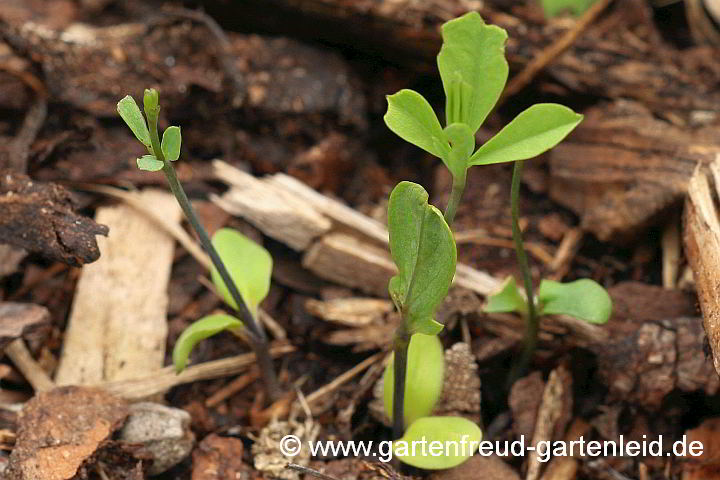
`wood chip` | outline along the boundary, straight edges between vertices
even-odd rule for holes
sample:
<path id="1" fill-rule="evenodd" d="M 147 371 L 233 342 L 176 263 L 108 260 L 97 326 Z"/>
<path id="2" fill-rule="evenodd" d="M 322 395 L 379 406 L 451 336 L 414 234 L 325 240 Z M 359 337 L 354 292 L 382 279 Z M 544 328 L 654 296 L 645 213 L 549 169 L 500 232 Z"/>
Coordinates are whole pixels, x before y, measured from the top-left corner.
<path id="1" fill-rule="evenodd" d="M 74 212 L 74 203 L 70 194 L 64 187 L 51 183 L 35 182 L 25 175 L 3 170 L 0 174 L 0 243 L 7 243 L 74 266 L 79 266 L 97 260 L 100 254 L 96 241 L 96 235 L 107 235 L 108 228 Z"/>
<path id="2" fill-rule="evenodd" d="M 358 289 L 366 293 L 382 297 L 388 297 L 388 283 L 391 277 L 396 274 L 397 270 L 387 251 L 362 242 L 353 236 L 341 233 L 334 233 L 325 236 L 311 247 L 303 258 L 303 266 L 320 277 L 338 283 Z"/>
<path id="3" fill-rule="evenodd" d="M 454 468 L 438 472 L 430 476 L 430 480 L 475 480 L 479 478 L 483 480 L 521 480 L 517 472 L 500 458 L 494 455 L 490 456 L 475 455 L 459 466 Z"/>
<path id="4" fill-rule="evenodd" d="M 74 477 L 82 465 L 109 439 L 113 432 L 121 426 L 128 414 L 127 404 L 101 390 L 84 387 L 61 387 L 48 392 L 41 393 L 28 402 L 19 417 L 16 445 L 11 455 L 5 478 L 9 480 L 68 480 Z"/>
<path id="5" fill-rule="evenodd" d="M 532 438 L 537 419 L 538 411 L 542 398 L 542 394 L 545 388 L 545 384 L 541 372 L 537 371 L 516 381 L 511 388 L 508 402 L 512 413 L 513 423 L 513 431 L 517 437 L 523 436 L 527 439 Z"/>
<path id="6" fill-rule="evenodd" d="M 360 327 L 369 325 L 379 320 L 382 320 L 383 316 L 393 310 L 393 305 L 391 301 L 373 298 L 366 298 L 353 297 L 349 298 L 339 298 L 325 301 L 321 301 L 314 299 L 307 299 L 305 306 L 309 313 L 326 321 L 338 323 L 338 324 L 351 327 Z"/>
<path id="7" fill-rule="evenodd" d="M 582 228 L 594 234 L 602 241 L 619 241 L 631 239 L 640 231 L 661 217 L 659 213 L 680 202 L 687 190 L 688 183 L 698 163 L 709 165 L 720 151 L 720 144 L 714 135 L 698 135 L 659 119 L 646 107 L 638 103 L 620 100 L 610 104 L 604 104 L 587 111 L 585 120 L 569 140 L 559 145 L 550 152 L 550 168 L 551 176 L 550 195 L 554 200 L 582 216 Z"/>
<path id="8" fill-rule="evenodd" d="M 323 195 L 293 178 L 283 174 L 277 174 L 260 179 L 255 178 L 217 159 L 213 164 L 215 174 L 218 179 L 231 185 L 231 189 L 222 197 L 212 197 L 214 201 L 231 213 L 242 216 L 268 235 L 296 249 L 304 250 L 303 265 L 319 277 L 378 296 L 387 297 L 387 283 L 396 271 L 388 252 L 388 231 L 384 225 L 336 200 Z M 463 264 L 457 264 L 455 284 L 485 296 L 494 291 L 501 282 L 490 275 Z M 236 195 L 232 193 L 234 188 L 257 192 L 252 195 L 242 195 L 243 208 L 233 203 Z M 263 207 L 257 198 L 271 198 L 272 202 Z"/>
<path id="9" fill-rule="evenodd" d="M 686 432 L 687 437 L 685 444 L 690 447 L 691 442 L 700 442 L 702 454 L 698 456 L 692 455 L 685 451 L 685 457 L 678 457 L 682 459 L 682 480 L 716 480 L 720 478 L 720 473 L 718 470 L 718 464 L 720 461 L 720 418 L 716 417 L 706 419 L 697 427 Z"/>
<path id="10" fill-rule="evenodd" d="M 50 314 L 47 308 L 38 305 L 9 302 L 0 302 L 0 350 L 13 341 L 44 325 L 48 324 L 50 318 Z"/>
<path id="11" fill-rule="evenodd" d="M 274 188 L 265 181 L 220 162 L 215 162 L 215 167 L 224 181 L 230 182 L 233 187 L 221 196 L 211 196 L 212 200 L 225 210 L 234 215 L 240 215 L 267 235 L 284 243 L 296 250 L 305 250 L 317 238 L 331 229 L 330 221 L 281 188 Z"/>
<path id="12" fill-rule="evenodd" d="M 192 472 L 192 480 L 220 480 L 238 478 L 244 478 L 251 475 L 251 467 L 242 461 L 244 448 L 243 443 L 240 439 L 229 437 L 221 437 L 215 434 L 206 436 L 193 453 Z"/>
<path id="13" fill-rule="evenodd" d="M 164 362 L 167 331 L 166 311 L 168 303 L 167 290 L 175 243 L 172 237 L 141 213 L 127 205 L 98 208 L 97 219 L 111 226 L 113 234 L 99 244 L 103 254 L 100 261 L 84 268 L 78 283 L 56 378 L 59 385 L 75 384 L 88 385 L 110 380 L 131 379 L 145 375 L 150 371 L 161 368 Z M 147 191 L 142 194 L 143 200 L 165 219 L 179 222 L 180 210 L 172 195 L 157 191 Z"/>
<path id="14" fill-rule="evenodd" d="M 687 257 L 693 271 L 699 301 L 703 314 L 703 323 L 712 352 L 715 369 L 720 375 L 720 285 L 717 280 L 720 276 L 720 223 L 716 206 L 713 200 L 713 195 L 707 175 L 701 170 L 697 169 L 691 179 L 688 188 L 688 197 L 685 204 L 684 225 L 684 241 Z M 720 155 L 711 166 L 716 192 L 720 187 Z"/>
<path id="15" fill-rule="evenodd" d="M 558 422 L 569 413 L 572 407 L 571 398 L 568 394 L 571 389 L 572 378 L 566 367 L 560 366 L 551 372 L 542 396 L 542 401 L 540 405 L 532 439 L 532 445 L 536 447 L 529 455 L 528 464 L 528 469 L 525 480 L 536 480 L 539 476 L 543 464 L 540 460 L 539 452 L 537 450 L 539 441 L 548 442 L 554 440 L 553 435 L 558 429 Z"/>

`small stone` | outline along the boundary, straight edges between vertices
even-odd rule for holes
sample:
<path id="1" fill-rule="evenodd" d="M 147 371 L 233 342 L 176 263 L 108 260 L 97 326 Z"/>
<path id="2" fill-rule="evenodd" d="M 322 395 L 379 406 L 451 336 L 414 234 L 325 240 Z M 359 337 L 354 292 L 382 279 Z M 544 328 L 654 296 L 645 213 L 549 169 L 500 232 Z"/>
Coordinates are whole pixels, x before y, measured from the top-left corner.
<path id="1" fill-rule="evenodd" d="M 156 475 L 165 471 L 177 464 L 190 454 L 194 443 L 194 436 L 189 427 L 191 419 L 190 415 L 183 410 L 149 402 L 140 402 L 130 406 L 130 413 L 126 422 L 120 433 L 120 439 L 125 442 L 142 444 L 147 451 L 151 454 L 154 460 L 149 470 L 150 475 Z"/>

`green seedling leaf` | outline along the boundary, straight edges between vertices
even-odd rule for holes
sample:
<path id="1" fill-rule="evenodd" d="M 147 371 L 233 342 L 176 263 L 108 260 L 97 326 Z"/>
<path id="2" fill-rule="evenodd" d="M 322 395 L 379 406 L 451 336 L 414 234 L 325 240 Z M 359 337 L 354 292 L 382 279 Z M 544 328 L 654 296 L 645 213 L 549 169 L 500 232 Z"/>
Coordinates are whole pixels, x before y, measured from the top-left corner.
<path id="1" fill-rule="evenodd" d="M 202 340 L 217 334 L 224 330 L 239 328 L 243 326 L 242 322 L 234 317 L 224 314 L 215 314 L 201 318 L 193 323 L 186 329 L 182 333 L 176 342 L 172 353 L 173 363 L 178 374 L 185 369 L 190 355 L 195 345 Z"/>
<path id="2" fill-rule="evenodd" d="M 412 336 L 408 349 L 408 359 L 404 403 L 404 420 L 406 427 L 419 418 L 430 415 L 442 392 L 444 377 L 444 353 L 442 344 L 436 335 L 426 335 L 418 333 Z M 385 413 L 392 419 L 394 390 L 394 353 L 385 371 L 383 381 Z"/>
<path id="3" fill-rule="evenodd" d="M 581 279 L 568 283 L 561 283 L 549 280 L 542 280 L 537 295 L 540 305 L 540 311 L 542 315 L 555 314 L 562 314 L 572 316 L 596 324 L 602 324 L 607 322 L 612 312 L 612 301 L 606 290 L 595 281 L 588 279 Z"/>
<path id="4" fill-rule="evenodd" d="M 471 165 L 483 165 L 529 159 L 539 155 L 552 148 L 565 138 L 582 120 L 583 116 L 564 106 L 557 104 L 537 104 L 530 107 L 521 113 L 492 138 L 479 148 L 472 157 L 470 161 Z"/>
<path id="5" fill-rule="evenodd" d="M 469 167 L 468 162 L 472 154 L 475 147 L 475 141 L 474 134 L 467 125 L 460 123 L 454 123 L 445 128 L 445 133 L 450 143 L 451 147 L 448 159 L 445 163 L 455 178 L 456 177 L 465 174 L 465 170 Z"/>
<path id="6" fill-rule="evenodd" d="M 170 161 L 177 161 L 180 155 L 181 139 L 181 131 L 180 127 L 174 126 L 170 126 L 164 131 L 161 145 L 161 149 L 165 158 Z"/>
<path id="7" fill-rule="evenodd" d="M 488 302 L 483 311 L 491 313 L 499 313 L 516 312 L 526 316 L 528 312 L 528 306 L 525 298 L 520 292 L 518 288 L 514 277 L 509 276 L 504 282 L 499 292 L 493 294 L 488 297 Z"/>
<path id="8" fill-rule="evenodd" d="M 257 308 L 259 304 L 267 295 L 269 290 L 272 270 L 272 259 L 268 251 L 239 232 L 228 228 L 224 228 L 217 231 L 212 238 L 212 243 L 253 316 L 257 315 Z M 227 303 L 237 310 L 238 306 L 230 294 L 217 269 L 213 266 L 211 276 L 213 282 Z"/>
<path id="9" fill-rule="evenodd" d="M 456 247 L 452 233 L 444 219 L 442 213 L 433 206 L 428 204 L 428 194 L 420 185 L 405 181 L 398 184 L 389 196 L 388 219 L 391 255 L 398 269 L 398 274 L 390 279 L 389 292 L 396 306 L 402 314 L 408 333 L 437 334 L 443 327 L 433 319 L 436 308 L 446 296 L 455 272 L 456 260 Z"/>
<path id="10" fill-rule="evenodd" d="M 163 162 L 158 159 L 153 155 L 144 155 L 136 160 L 138 168 L 145 171 L 155 172 L 161 170 L 163 167 Z"/>
<path id="11" fill-rule="evenodd" d="M 500 97 L 508 76 L 508 66 L 504 53 L 507 34 L 502 28 L 485 24 L 478 12 L 471 12 L 445 23 L 442 28 L 443 45 L 437 58 L 438 67 L 442 80 L 446 97 L 446 108 L 447 126 L 457 122 L 466 124 L 474 134 L 479 128 Z"/>
<path id="12" fill-rule="evenodd" d="M 450 151 L 450 147 L 442 128 L 431 106 L 423 96 L 412 90 L 404 89 L 392 95 L 387 96 L 388 110 L 384 117 L 385 122 L 389 129 L 400 137 L 437 157 L 445 159 Z"/>
<path id="13" fill-rule="evenodd" d="M 448 469 L 460 465 L 472 456 L 479 447 L 482 437 L 482 431 L 475 423 L 462 417 L 441 416 L 420 418 L 410 425 L 401 439 L 393 443 L 393 454 L 403 462 L 415 467 L 430 470 Z"/>
<path id="14" fill-rule="evenodd" d="M 150 89 L 145 89 L 143 99 L 144 108 L 145 112 L 153 112 L 159 110 L 159 94 L 157 90 L 152 88 Z"/>
<path id="15" fill-rule="evenodd" d="M 596 0 L 541 0 L 541 5 L 547 18 L 554 17 L 566 11 L 570 11 L 575 16 L 579 16 L 587 10 Z"/>
<path id="16" fill-rule="evenodd" d="M 144 118 L 138 106 L 133 98 L 129 94 L 118 102 L 117 107 L 118 113 L 131 130 L 135 136 L 140 142 L 149 147 L 151 144 L 148 128 Z"/>

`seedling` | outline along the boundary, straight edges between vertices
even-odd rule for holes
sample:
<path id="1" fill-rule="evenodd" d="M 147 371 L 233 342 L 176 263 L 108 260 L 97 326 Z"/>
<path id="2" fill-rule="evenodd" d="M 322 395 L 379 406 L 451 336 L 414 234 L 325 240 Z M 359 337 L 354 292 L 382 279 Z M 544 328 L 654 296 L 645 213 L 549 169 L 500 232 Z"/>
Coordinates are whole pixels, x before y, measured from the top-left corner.
<path id="1" fill-rule="evenodd" d="M 164 131 L 161 143 L 158 132 L 159 96 L 156 90 L 146 88 L 143 99 L 145 118 L 131 95 L 124 97 L 117 105 L 118 112 L 135 136 L 148 149 L 148 154 L 137 159 L 138 168 L 147 171 L 163 171 L 171 189 L 189 222 L 212 260 L 213 268 L 212 277 L 225 299 L 237 312 L 242 321 L 239 325 L 224 317 L 213 316 L 202 319 L 192 325 L 173 355 L 177 369 L 182 369 L 192 348 L 197 341 L 227 328 L 243 328 L 257 357 L 269 396 L 274 399 L 279 398 L 280 390 L 270 356 L 266 334 L 256 319 L 257 303 L 265 296 L 259 294 L 264 290 L 266 295 L 269 276 L 264 267 L 271 264 L 268 253 L 259 260 L 246 253 L 252 242 L 236 232 L 218 232 L 212 242 L 197 217 L 171 163 L 179 159 L 181 147 L 181 132 L 178 126 L 170 126 Z"/>
<path id="2" fill-rule="evenodd" d="M 446 99 L 446 127 L 442 127 L 429 102 L 417 92 L 406 89 L 388 97 L 388 110 L 384 118 L 387 125 L 397 135 L 442 160 L 452 174 L 452 190 L 444 215 L 427 203 L 428 195 L 421 186 L 408 182 L 400 182 L 391 193 L 388 210 L 391 255 L 398 268 L 398 274 L 390 280 L 389 292 L 403 320 L 394 337 L 393 360 L 385 375 L 385 403 L 393 421 L 394 438 L 399 438 L 407 425 L 406 437 L 421 432 L 430 440 L 445 438 L 458 434 L 478 437 L 477 426 L 465 419 L 439 420 L 428 417 L 438 397 L 435 393 L 442 361 L 426 339 L 420 340 L 419 334 L 437 335 L 443 327 L 433 319 L 434 311 L 446 295 L 455 271 L 457 249 L 450 229 L 466 185 L 467 171 L 471 166 L 514 162 L 511 204 L 514 242 L 528 297 L 533 298 L 532 283 L 518 223 L 518 204 L 520 181 L 524 160 L 538 156 L 564 139 L 584 118 L 565 106 L 554 104 L 536 104 L 521 113 L 491 139 L 476 149 L 475 135 L 499 98 L 507 80 L 508 66 L 504 53 L 507 34 L 502 28 L 485 24 L 479 14 L 472 12 L 448 22 L 442 27 L 443 45 L 437 59 Z M 592 309 L 592 305 L 582 305 L 568 297 L 576 294 L 577 286 L 569 288 L 557 283 L 546 283 L 542 291 L 542 311 L 558 313 Z M 536 302 L 525 302 L 516 287 L 508 290 L 506 296 L 497 300 L 500 304 L 507 303 L 524 312 L 527 320 L 526 349 L 532 356 L 537 336 Z M 406 463 L 427 468 L 448 468 L 439 458 L 410 456 L 397 456 Z M 408 346 L 419 341 L 428 344 L 421 355 L 408 354 Z M 605 317 L 607 308 L 592 314 L 594 319 Z M 449 462 L 464 461 L 454 457 Z M 579 287 L 586 292 L 586 283 Z"/>
<path id="3" fill-rule="evenodd" d="M 212 242 L 238 289 L 253 318 L 257 319 L 258 304 L 268 295 L 272 270 L 272 259 L 268 251 L 237 231 L 227 228 L 219 229 L 213 236 Z M 173 362 L 178 373 L 184 369 L 190 354 L 195 345 L 202 340 L 226 330 L 236 333 L 243 333 L 244 325 L 240 320 L 233 316 L 225 314 L 212 314 L 198 320 L 185 329 L 174 345 Z M 236 302 L 229 291 L 217 269 L 213 267 L 211 271 L 211 277 L 217 289 L 227 304 L 237 311 L 239 310 Z"/>

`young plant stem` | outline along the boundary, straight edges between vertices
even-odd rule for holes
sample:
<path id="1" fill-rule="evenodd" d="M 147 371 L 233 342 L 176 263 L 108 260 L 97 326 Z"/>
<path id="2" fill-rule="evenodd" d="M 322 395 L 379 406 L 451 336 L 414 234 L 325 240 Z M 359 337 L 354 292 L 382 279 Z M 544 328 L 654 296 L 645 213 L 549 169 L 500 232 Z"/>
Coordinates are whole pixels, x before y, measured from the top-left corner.
<path id="1" fill-rule="evenodd" d="M 444 215 L 445 220 L 449 227 L 453 222 L 466 185 L 466 174 L 467 170 L 463 170 L 461 175 L 453 176 L 452 188 L 450 197 Z"/>
<path id="2" fill-rule="evenodd" d="M 163 170 L 171 190 L 194 231 L 196 232 L 204 248 L 209 255 L 213 264 L 218 271 L 230 294 L 237 305 L 239 315 L 247 330 L 251 346 L 257 358 L 268 394 L 273 401 L 281 397 L 281 392 L 268 348 L 267 336 L 248 308 L 220 257 L 213 245 L 208 234 L 199 221 L 193 207 L 179 181 L 171 162 L 165 159 L 162 151 L 157 128 L 158 111 L 146 111 L 153 153 L 157 159 L 163 162 Z"/>
<path id="3" fill-rule="evenodd" d="M 516 161 L 514 165 L 511 187 L 511 201 L 512 233 L 518 265 L 521 269 L 527 300 L 528 311 L 524 317 L 526 321 L 526 327 L 523 352 L 518 362 L 511 372 L 510 378 L 511 382 L 520 377 L 528 366 L 536 349 L 539 325 L 535 306 L 532 279 L 528 259 L 524 248 L 522 234 L 519 224 L 519 202 L 521 181 L 524 161 Z"/>
<path id="4" fill-rule="evenodd" d="M 394 354 L 393 416 L 393 439 L 396 440 L 402 437 L 405 428 L 404 423 L 404 401 L 407 370 L 408 353 L 410 337 L 403 322 L 396 330 L 393 344 Z"/>

